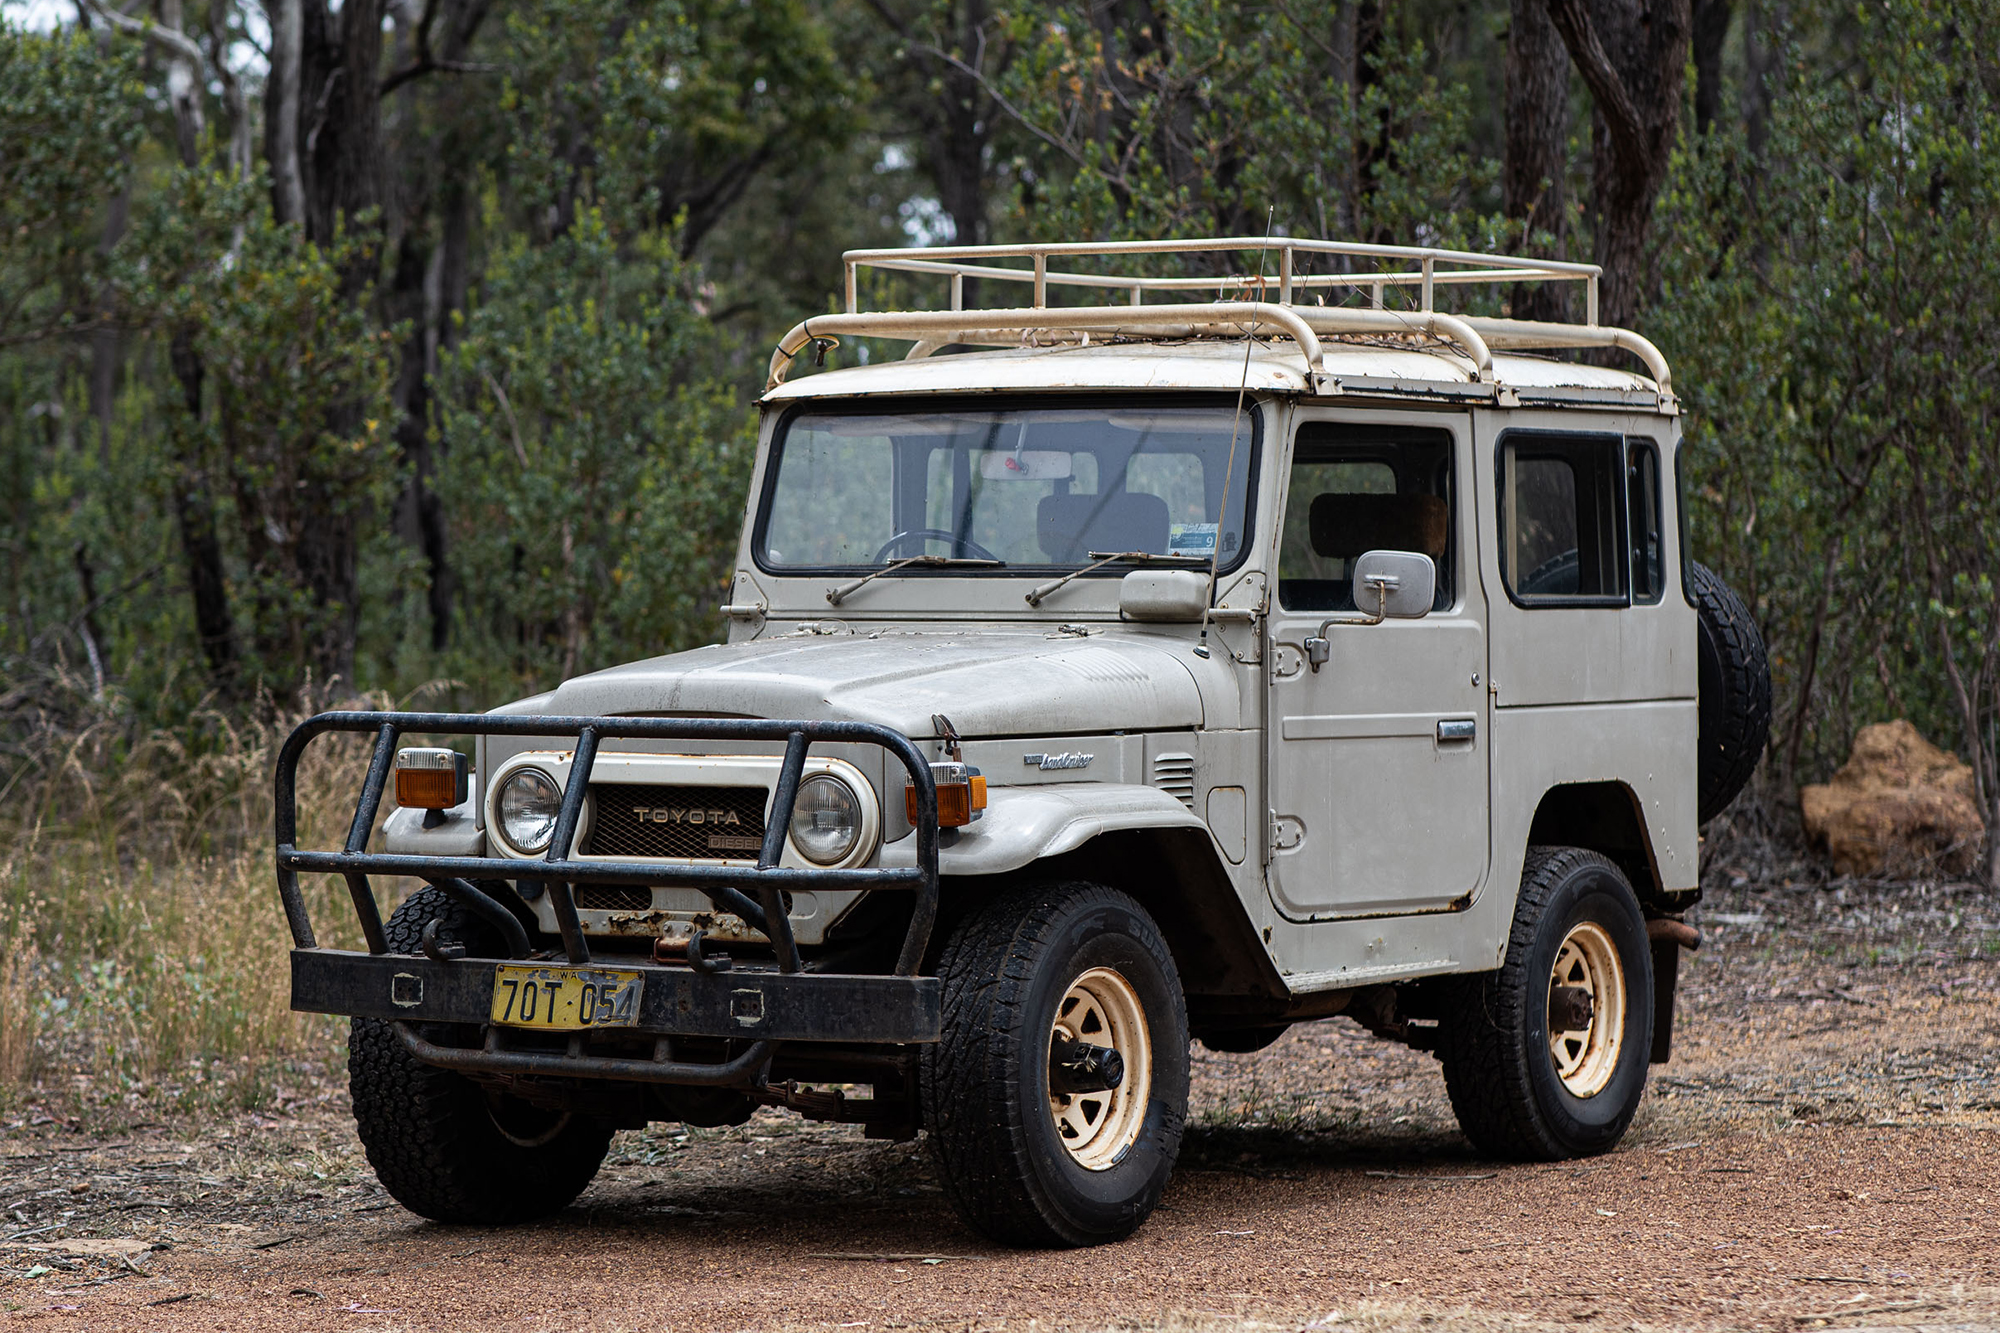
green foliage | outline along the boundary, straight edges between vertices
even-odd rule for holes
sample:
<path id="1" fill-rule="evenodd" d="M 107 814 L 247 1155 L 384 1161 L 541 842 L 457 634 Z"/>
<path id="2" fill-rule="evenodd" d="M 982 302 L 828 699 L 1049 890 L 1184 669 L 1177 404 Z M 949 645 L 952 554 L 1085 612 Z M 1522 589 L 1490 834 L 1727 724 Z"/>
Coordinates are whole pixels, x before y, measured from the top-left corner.
<path id="1" fill-rule="evenodd" d="M 1019 205 L 1022 224 L 1037 237 L 1262 234 L 1268 210 L 1289 234 L 1406 243 L 1461 245 L 1485 237 L 1497 163 L 1471 143 L 1472 90 L 1442 77 L 1437 56 L 1404 10 L 1395 12 L 1374 47 L 1350 62 L 1335 46 L 1332 23 L 1279 6 L 1240 6 L 1221 0 L 1176 0 L 1152 7 L 1153 22 L 1131 27 L 1100 21 L 1096 9 L 1060 4 L 1024 5 L 1010 14 L 1011 36 L 1022 46 L 1004 84 L 1035 160 L 1016 163 L 1025 183 Z"/>
<path id="2" fill-rule="evenodd" d="M 120 48 L 107 54 L 82 34 L 45 35 L 16 31 L 0 20 L 0 345 L 43 338 L 75 322 L 92 297 L 102 256 L 96 225 L 108 199 L 124 187 L 130 156 L 143 133 L 143 89 L 131 51 Z"/>
<path id="3" fill-rule="evenodd" d="M 203 169 L 179 169 L 158 185 L 134 225 L 128 304 L 137 319 L 168 336 L 171 355 L 191 355 L 200 366 L 200 388 L 192 397 L 185 376 L 163 403 L 169 449 L 161 483 L 205 498 L 222 524 L 232 562 L 231 591 L 252 678 L 283 692 L 312 670 L 333 665 L 321 646 L 324 624 L 357 614 L 352 592 L 328 577 L 329 548 L 344 540 L 366 542 L 392 500 L 398 471 L 388 398 L 395 330 L 379 328 L 347 289 L 352 271 L 368 262 L 365 250 L 345 238 L 324 249 L 270 220 L 263 181 L 234 179 Z"/>
<path id="4" fill-rule="evenodd" d="M 1690 395 L 1698 542 L 1754 596 L 1772 642 L 1786 714 L 1778 725 L 1782 776 L 1813 777 L 1839 758 L 1856 726 L 1900 714 L 1971 756 L 1987 803 L 1996 797 L 1993 726 L 2000 680 L 2000 380 L 1994 376 L 2000 321 L 2000 60 L 1967 34 L 1992 31 L 1997 14 L 1991 0 L 1884 0 L 1855 8 L 1829 3 L 1801 7 L 1764 160 L 1751 161 L 1742 142 L 1719 141 L 1682 156 L 1676 186 L 1663 202 L 1665 287 L 1649 318 Z M 1843 27 L 1850 57 L 1833 69 L 1805 58 L 1803 39 Z"/>
<path id="5" fill-rule="evenodd" d="M 831 35 L 801 0 L 642 0 L 560 0 L 513 11 L 507 26 L 511 73 L 502 104 L 515 122 L 506 175 L 531 231 L 545 237 L 565 230 L 580 203 L 598 207 L 620 233 L 646 226 L 681 225 L 683 253 L 716 225 L 730 206 L 773 159 L 831 153 L 857 130 L 856 88 L 835 57 Z"/>
<path id="6" fill-rule="evenodd" d="M 754 439 L 732 393 L 689 371 L 712 355 L 711 335 L 685 295 L 686 276 L 664 231 L 648 230 L 621 248 L 601 212 L 583 212 L 569 231 L 538 248 L 519 238 L 495 260 L 459 345 L 443 361 L 439 428 L 450 444 L 439 486 L 451 510 L 468 640 L 485 660 L 464 663 L 468 676 L 507 671 L 521 684 L 543 689 L 578 671 L 712 641 L 721 628 L 715 609 L 728 580 Z"/>

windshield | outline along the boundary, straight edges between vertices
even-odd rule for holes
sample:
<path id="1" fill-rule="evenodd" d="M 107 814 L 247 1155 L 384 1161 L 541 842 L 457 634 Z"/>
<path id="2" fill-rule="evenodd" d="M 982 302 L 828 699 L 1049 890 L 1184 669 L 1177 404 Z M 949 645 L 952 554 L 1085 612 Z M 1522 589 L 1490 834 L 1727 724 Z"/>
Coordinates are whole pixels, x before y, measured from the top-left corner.
<path id="1" fill-rule="evenodd" d="M 1219 546 L 1222 566 L 1233 565 L 1242 552 L 1258 414 L 1247 408 L 1239 423 L 1232 403 L 1195 406 L 954 407 L 865 412 L 801 411 L 787 419 L 773 445 L 770 482 L 757 553 L 760 564 L 776 570 L 874 566 L 918 556 L 1005 562 L 1005 567 L 1055 568 L 1081 566 L 1096 556 L 1137 552 L 1207 561 Z"/>

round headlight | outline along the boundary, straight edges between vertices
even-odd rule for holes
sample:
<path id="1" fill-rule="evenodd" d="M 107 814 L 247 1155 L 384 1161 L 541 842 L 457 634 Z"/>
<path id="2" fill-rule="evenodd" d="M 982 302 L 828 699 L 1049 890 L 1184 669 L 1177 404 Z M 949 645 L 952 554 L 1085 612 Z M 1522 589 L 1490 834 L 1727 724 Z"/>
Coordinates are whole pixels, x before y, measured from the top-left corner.
<path id="1" fill-rule="evenodd" d="M 500 785 L 496 803 L 498 830 L 511 849 L 524 854 L 538 854 L 547 850 L 558 819 L 562 793 L 552 778 L 534 767 L 514 770 Z"/>
<path id="2" fill-rule="evenodd" d="M 836 864 L 851 855 L 860 836 L 862 820 L 860 803 L 851 788 L 839 778 L 821 774 L 806 778 L 799 787 L 790 826 L 791 842 L 806 859 L 820 865 Z"/>

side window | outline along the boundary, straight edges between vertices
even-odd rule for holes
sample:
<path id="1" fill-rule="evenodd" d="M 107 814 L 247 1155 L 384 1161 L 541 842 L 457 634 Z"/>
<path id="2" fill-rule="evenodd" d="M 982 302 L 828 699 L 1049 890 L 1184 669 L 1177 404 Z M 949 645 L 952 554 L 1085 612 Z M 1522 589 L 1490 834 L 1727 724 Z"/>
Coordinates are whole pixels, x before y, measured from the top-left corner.
<path id="1" fill-rule="evenodd" d="M 1543 434 L 1516 431 L 1502 437 L 1500 467 L 1500 551 L 1502 571 L 1508 590 L 1518 600 L 1533 604 L 1626 604 L 1635 563 L 1627 534 L 1628 481 L 1625 440 L 1618 436 Z"/>
<path id="2" fill-rule="evenodd" d="M 1287 610 L 1328 611 L 1354 610 L 1352 568 L 1358 556 L 1376 549 L 1413 551 L 1429 555 L 1438 567 L 1435 609 L 1447 609 L 1454 603 L 1456 544 L 1452 521 L 1452 438 L 1448 432 L 1427 429 L 1316 423 L 1301 428 L 1295 444 L 1280 548 L 1279 602 Z"/>
<path id="3" fill-rule="evenodd" d="M 1631 535 L 1631 578 L 1632 598 L 1635 603 L 1653 604 L 1660 601 L 1663 590 L 1661 488 L 1658 448 L 1650 439 L 1633 437 L 1627 441 L 1627 473 L 1629 528 Z"/>

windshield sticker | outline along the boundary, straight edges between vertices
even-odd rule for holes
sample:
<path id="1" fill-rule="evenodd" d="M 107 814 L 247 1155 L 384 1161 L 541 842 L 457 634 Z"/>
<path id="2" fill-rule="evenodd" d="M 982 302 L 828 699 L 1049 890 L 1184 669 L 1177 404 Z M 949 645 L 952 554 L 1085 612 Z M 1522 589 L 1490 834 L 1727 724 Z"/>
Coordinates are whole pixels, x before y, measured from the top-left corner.
<path id="1" fill-rule="evenodd" d="M 1177 523 L 1170 526 L 1168 554 L 1173 555 L 1205 556 L 1214 555 L 1219 525 L 1215 523 Z"/>

